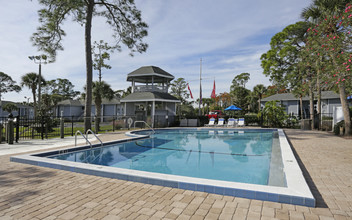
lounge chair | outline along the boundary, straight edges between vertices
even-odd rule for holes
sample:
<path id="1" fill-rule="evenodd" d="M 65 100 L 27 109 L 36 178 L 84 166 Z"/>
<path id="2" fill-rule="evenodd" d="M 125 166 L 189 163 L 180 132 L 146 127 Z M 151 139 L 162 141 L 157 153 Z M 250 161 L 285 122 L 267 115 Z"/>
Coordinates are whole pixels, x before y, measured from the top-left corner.
<path id="1" fill-rule="evenodd" d="M 243 118 L 239 118 L 238 125 L 239 126 L 245 126 L 245 119 Z"/>
<path id="2" fill-rule="evenodd" d="M 233 118 L 229 118 L 228 121 L 227 127 L 235 127 L 237 123 L 236 124 L 237 120 Z"/>
<path id="3" fill-rule="evenodd" d="M 219 118 L 218 120 L 218 124 L 215 126 L 221 127 L 219 126 L 223 127 L 224 125 L 225 119 L 223 118 Z"/>
<path id="4" fill-rule="evenodd" d="M 215 118 L 211 118 L 210 120 L 209 118 L 209 123 L 204 125 L 207 126 L 215 126 Z"/>

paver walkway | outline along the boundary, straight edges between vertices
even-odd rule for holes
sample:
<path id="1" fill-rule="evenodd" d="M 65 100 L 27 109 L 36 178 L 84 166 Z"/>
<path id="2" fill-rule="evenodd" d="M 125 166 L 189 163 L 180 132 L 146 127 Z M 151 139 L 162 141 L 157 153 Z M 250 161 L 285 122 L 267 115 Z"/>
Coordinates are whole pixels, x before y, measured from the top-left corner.
<path id="1" fill-rule="evenodd" d="M 317 200 L 317 207 L 313 208 L 239 198 L 171 188 L 105 178 L 22 164 L 9 162 L 9 156 L 0 156 L 0 219 L 121 219 L 322 219 L 352 219 L 352 139 L 345 139 L 323 132 L 292 130 L 285 130 L 298 157 L 308 182 Z M 122 134 L 115 135 L 105 135 L 99 136 L 104 140 L 124 138 Z"/>

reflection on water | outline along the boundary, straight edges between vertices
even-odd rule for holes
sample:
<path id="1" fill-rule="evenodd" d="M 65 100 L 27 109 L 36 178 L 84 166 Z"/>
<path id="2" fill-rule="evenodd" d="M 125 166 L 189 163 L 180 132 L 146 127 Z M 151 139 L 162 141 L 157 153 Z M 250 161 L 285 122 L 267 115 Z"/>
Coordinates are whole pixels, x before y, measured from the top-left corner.
<path id="1" fill-rule="evenodd" d="M 159 130 L 150 138 L 118 144 L 101 148 L 97 148 L 55 156 L 51 158 L 95 164 L 145 171 L 194 177 L 241 182 L 267 185 L 268 180 L 269 168 L 271 156 L 271 150 L 273 134 L 272 131 L 258 132 L 249 132 L 239 133 L 235 130 L 181 130 Z"/>

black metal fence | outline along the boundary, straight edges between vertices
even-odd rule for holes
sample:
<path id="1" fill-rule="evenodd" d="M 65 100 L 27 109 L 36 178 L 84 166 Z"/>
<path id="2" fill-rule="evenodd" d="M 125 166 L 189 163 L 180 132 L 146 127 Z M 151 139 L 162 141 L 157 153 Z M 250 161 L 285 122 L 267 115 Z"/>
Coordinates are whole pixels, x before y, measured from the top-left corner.
<path id="1" fill-rule="evenodd" d="M 300 127 L 303 129 L 307 129 L 307 130 L 312 128 L 312 123 L 314 123 L 313 126 L 314 129 L 328 131 L 332 131 L 333 127 L 333 114 L 331 113 L 318 113 L 320 114 L 316 114 L 312 115 L 312 119 L 310 114 L 304 115 L 306 116 L 302 118 L 298 115 L 291 114 L 289 115 L 289 119 L 297 119 L 300 123 Z"/>
<path id="2" fill-rule="evenodd" d="M 19 140 L 32 139 L 45 139 L 64 136 L 74 136 L 77 131 L 84 133 L 84 117 L 79 118 L 72 116 L 54 117 L 56 116 L 41 116 L 33 118 L 16 116 L 13 120 L 14 130 L 14 139 L 17 143 Z M 175 122 L 175 116 L 155 116 L 153 124 L 151 117 L 123 116 L 105 116 L 103 117 L 90 117 L 86 119 L 91 120 L 91 130 L 96 133 L 114 132 L 123 129 L 127 129 L 135 127 L 142 128 L 146 128 L 146 123 L 134 123 L 137 121 L 145 121 L 150 126 L 158 127 L 156 128 L 174 126 Z M 7 141 L 7 137 L 6 133 L 7 129 L 8 117 L 0 117 L 0 141 Z M 97 129 L 99 123 L 99 132 Z"/>
<path id="3" fill-rule="evenodd" d="M 6 133 L 5 131 L 6 123 L 8 119 L 7 117 L 0 117 L 0 143 L 5 141 L 6 139 Z"/>

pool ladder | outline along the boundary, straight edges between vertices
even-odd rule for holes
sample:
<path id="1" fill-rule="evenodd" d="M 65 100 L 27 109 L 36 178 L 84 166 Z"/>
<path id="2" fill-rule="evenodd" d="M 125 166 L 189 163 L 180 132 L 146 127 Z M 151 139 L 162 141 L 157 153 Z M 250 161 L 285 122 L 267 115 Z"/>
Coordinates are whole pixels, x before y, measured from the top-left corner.
<path id="1" fill-rule="evenodd" d="M 100 142 L 102 147 L 103 145 L 103 143 L 91 129 L 89 129 L 86 131 L 86 135 L 84 135 L 81 131 L 77 130 L 75 134 L 75 146 L 77 146 L 77 133 L 80 133 L 82 137 L 86 140 L 86 143 L 90 143 L 89 144 L 92 149 L 92 145 L 91 143 L 88 139 L 88 135 L 89 133 L 93 134 Z"/>
<path id="2" fill-rule="evenodd" d="M 147 123 L 144 121 L 135 121 L 134 124 L 134 128 L 136 128 L 136 123 L 143 123 L 152 130 L 152 134 L 156 133 L 155 132 L 153 128 Z"/>

